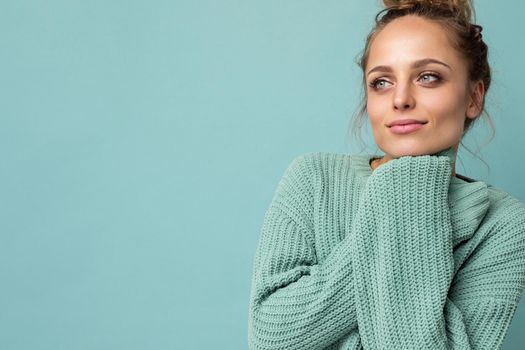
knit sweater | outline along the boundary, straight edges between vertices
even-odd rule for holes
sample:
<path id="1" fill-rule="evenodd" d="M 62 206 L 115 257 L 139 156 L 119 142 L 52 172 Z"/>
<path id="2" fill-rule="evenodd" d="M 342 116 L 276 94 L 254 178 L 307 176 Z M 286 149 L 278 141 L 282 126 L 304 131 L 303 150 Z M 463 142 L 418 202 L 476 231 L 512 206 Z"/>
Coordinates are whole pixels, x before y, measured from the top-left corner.
<path id="1" fill-rule="evenodd" d="M 299 155 L 287 166 L 265 214 L 253 263 L 253 274 L 249 301 L 248 338 L 249 349 L 309 349 L 500 349 L 525 287 L 525 205 L 509 194 L 487 183 L 452 174 L 453 158 L 442 154 L 400 157 L 385 163 L 373 170 L 370 165 L 371 156 L 318 152 Z"/>

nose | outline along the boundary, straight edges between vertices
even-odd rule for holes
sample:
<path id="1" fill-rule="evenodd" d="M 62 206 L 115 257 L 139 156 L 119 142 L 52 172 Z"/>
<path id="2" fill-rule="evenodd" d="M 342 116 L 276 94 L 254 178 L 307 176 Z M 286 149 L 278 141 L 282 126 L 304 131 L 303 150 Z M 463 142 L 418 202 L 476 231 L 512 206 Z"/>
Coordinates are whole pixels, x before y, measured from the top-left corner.
<path id="1" fill-rule="evenodd" d="M 415 99 L 412 93 L 410 83 L 404 82 L 399 82 L 396 87 L 393 96 L 393 101 L 394 109 L 402 110 L 406 110 L 415 107 Z"/>

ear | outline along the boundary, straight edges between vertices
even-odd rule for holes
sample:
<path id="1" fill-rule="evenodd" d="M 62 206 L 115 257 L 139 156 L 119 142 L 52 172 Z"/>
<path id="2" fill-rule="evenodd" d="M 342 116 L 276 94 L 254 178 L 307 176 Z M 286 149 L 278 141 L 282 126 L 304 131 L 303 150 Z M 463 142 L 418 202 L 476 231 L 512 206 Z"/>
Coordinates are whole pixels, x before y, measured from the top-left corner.
<path id="1" fill-rule="evenodd" d="M 473 84 L 473 87 L 471 87 L 468 106 L 466 112 L 466 117 L 472 119 L 478 117 L 481 112 L 481 104 L 482 104 L 485 92 L 483 80 L 479 80 Z"/>

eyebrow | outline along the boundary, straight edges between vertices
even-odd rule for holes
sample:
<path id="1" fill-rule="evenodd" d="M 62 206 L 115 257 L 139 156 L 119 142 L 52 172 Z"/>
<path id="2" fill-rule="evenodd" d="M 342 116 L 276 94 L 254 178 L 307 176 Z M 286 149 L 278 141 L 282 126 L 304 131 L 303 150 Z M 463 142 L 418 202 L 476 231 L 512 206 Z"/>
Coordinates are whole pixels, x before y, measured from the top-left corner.
<path id="1" fill-rule="evenodd" d="M 436 59 L 429 58 L 425 58 L 425 59 L 418 60 L 412 63 L 411 68 L 418 68 L 422 66 L 424 66 L 431 63 L 434 63 L 442 65 L 452 70 L 450 66 L 443 62 Z M 378 71 L 388 72 L 392 72 L 392 68 L 390 66 L 386 66 L 382 65 L 384 66 L 377 66 L 370 70 L 367 74 L 367 76 L 373 72 Z"/>

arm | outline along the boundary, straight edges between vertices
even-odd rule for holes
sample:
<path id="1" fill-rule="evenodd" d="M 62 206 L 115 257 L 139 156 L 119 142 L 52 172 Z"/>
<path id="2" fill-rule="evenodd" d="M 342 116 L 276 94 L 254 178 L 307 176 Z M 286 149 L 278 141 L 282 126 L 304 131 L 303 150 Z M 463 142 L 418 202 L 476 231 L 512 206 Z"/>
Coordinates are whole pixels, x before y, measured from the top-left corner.
<path id="1" fill-rule="evenodd" d="M 525 283 L 525 208 L 522 203 L 512 198 L 499 199 L 500 211 L 498 218 L 490 226 L 484 239 L 475 249 L 466 264 L 461 267 L 453 280 L 449 295 L 453 301 L 453 305 L 447 305 L 452 313 L 459 310 L 464 321 L 470 344 L 472 349 L 500 349 L 520 300 Z"/>
<path id="2" fill-rule="evenodd" d="M 453 236 L 448 200 L 451 166 L 446 156 L 407 156 L 392 160 L 376 169 L 368 180 L 351 234 L 354 242 L 351 252 L 354 270 L 355 300 L 361 340 L 364 348 L 371 349 L 496 349 L 500 347 L 521 295 L 525 270 L 525 221 L 522 207 L 518 218 L 492 229 L 497 233 L 480 245 L 456 276 L 457 283 L 451 288 L 454 275 Z"/>
<path id="3" fill-rule="evenodd" d="M 279 184 L 270 206 L 265 215 L 259 242 L 255 256 L 249 310 L 248 338 L 250 349 L 284 349 L 288 350 L 301 349 L 323 349 L 344 336 L 347 343 L 353 342 L 356 350 L 361 347 L 357 327 L 354 299 L 352 265 L 350 257 L 350 240 L 346 239 L 340 242 L 321 264 L 317 262 L 311 221 L 313 204 L 313 181 L 308 172 L 308 160 L 304 155 L 296 158 L 289 166 Z"/>

